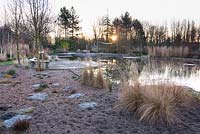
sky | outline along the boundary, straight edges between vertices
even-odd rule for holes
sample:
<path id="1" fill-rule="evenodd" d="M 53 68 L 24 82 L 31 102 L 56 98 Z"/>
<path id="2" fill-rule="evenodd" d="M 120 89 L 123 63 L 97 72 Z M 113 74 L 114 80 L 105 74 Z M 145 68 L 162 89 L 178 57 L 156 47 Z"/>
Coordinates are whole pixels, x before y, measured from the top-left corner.
<path id="1" fill-rule="evenodd" d="M 127 10 L 133 18 L 136 18 L 142 21 L 147 21 L 153 24 L 156 24 L 161 25 L 167 23 L 169 24 L 172 20 L 176 20 L 189 19 L 194 20 L 198 22 L 200 22 L 200 10 L 199 6 L 200 4 L 200 0 L 50 0 L 50 5 L 52 9 L 52 12 L 55 16 L 59 14 L 59 11 L 61 7 L 65 6 L 69 9 L 72 5 L 74 7 L 77 13 L 80 17 L 81 22 L 80 24 L 82 28 L 82 32 L 88 36 L 92 36 L 92 25 L 96 22 L 98 18 L 105 16 L 107 13 L 107 9 L 110 18 L 113 19 L 120 16 L 126 12 Z M 4 18 L 2 12 L 3 14 L 3 7 L 6 6 L 8 0 L 0 0 L 0 9 L 1 15 L 0 13 L 0 18 Z"/>

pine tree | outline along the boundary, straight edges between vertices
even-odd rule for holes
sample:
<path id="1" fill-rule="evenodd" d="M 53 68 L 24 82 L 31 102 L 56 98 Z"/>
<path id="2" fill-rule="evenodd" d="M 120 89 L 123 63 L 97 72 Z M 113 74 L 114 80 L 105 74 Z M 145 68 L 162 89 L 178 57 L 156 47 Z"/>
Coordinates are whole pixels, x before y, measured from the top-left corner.
<path id="1" fill-rule="evenodd" d="M 64 28 L 65 34 L 65 40 L 67 37 L 67 33 L 68 29 L 70 26 L 70 21 L 71 15 L 69 10 L 67 9 L 65 8 L 67 7 L 64 7 L 60 9 L 59 19 L 58 17 L 61 27 Z"/>

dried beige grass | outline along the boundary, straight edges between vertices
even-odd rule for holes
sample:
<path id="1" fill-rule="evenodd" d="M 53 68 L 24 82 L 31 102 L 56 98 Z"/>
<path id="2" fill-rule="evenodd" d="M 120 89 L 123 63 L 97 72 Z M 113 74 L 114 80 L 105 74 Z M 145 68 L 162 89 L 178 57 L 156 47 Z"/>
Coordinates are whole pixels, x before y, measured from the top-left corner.
<path id="1" fill-rule="evenodd" d="M 191 94 L 190 92 L 182 87 L 174 85 L 175 84 L 164 84 L 154 85 L 140 86 L 142 85 L 136 83 L 133 87 L 127 82 L 126 82 L 121 85 L 122 87 L 121 92 L 119 98 L 119 106 L 123 108 L 126 111 L 134 113 L 139 117 L 140 121 L 144 121 L 148 123 L 153 124 L 159 123 L 169 125 L 173 124 L 178 121 L 177 112 L 177 107 L 181 106 L 182 104 L 186 104 L 190 102 Z"/>
<path id="2" fill-rule="evenodd" d="M 99 67 L 96 78 L 95 79 L 95 87 L 101 89 L 107 88 L 107 84 L 103 76 L 103 74 L 100 68 Z"/>
<path id="3" fill-rule="evenodd" d="M 94 74 L 93 70 L 91 66 L 87 67 L 86 66 L 83 70 L 82 74 L 81 75 L 81 83 L 84 85 L 89 86 L 93 86 L 94 82 Z"/>

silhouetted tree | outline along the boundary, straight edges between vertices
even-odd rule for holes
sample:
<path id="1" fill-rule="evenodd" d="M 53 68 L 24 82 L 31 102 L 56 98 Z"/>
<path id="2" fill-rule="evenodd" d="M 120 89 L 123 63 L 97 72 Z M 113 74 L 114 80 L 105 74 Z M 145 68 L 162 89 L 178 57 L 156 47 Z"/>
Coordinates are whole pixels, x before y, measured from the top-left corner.
<path id="1" fill-rule="evenodd" d="M 128 39 L 128 33 L 130 33 L 132 25 L 132 18 L 128 12 L 124 12 L 126 13 L 123 15 L 121 15 L 122 27 L 125 31 L 125 37 L 127 41 Z"/>
<path id="2" fill-rule="evenodd" d="M 24 9 L 22 9 L 23 4 L 21 0 L 13 0 L 11 5 L 9 5 L 10 13 L 11 21 L 10 19 L 11 28 L 13 29 L 15 36 L 14 35 L 17 49 L 17 59 L 19 66 L 21 63 L 20 64 L 19 50 L 19 44 L 20 36 L 21 28 L 20 30 L 22 23 L 22 16 L 23 18 L 22 14 L 23 16 L 22 11 Z"/>
<path id="3" fill-rule="evenodd" d="M 104 33 L 106 41 L 107 42 L 109 42 L 110 36 L 110 34 L 111 36 L 113 31 L 112 30 L 112 26 L 111 21 L 108 15 L 106 15 L 103 19 Z"/>
<path id="4" fill-rule="evenodd" d="M 192 24 L 191 29 L 191 42 L 195 42 L 196 33 L 197 31 L 195 26 L 195 22 L 193 20 L 192 22 L 191 26 Z"/>
<path id="5" fill-rule="evenodd" d="M 62 28 L 64 28 L 65 40 L 67 37 L 67 31 L 70 26 L 70 23 L 71 19 L 70 21 L 71 15 L 71 14 L 69 10 L 67 9 L 65 8 L 67 7 L 64 7 L 60 9 L 59 19 L 58 17 L 58 19 L 60 23 Z"/>
<path id="6" fill-rule="evenodd" d="M 119 37 L 117 38 L 120 38 L 120 34 L 122 25 L 122 21 L 118 18 L 115 18 L 113 22 L 112 21 L 113 25 L 115 34 Z"/>
<path id="7" fill-rule="evenodd" d="M 75 11 L 74 7 L 71 7 L 70 12 L 70 20 L 69 18 L 70 22 L 70 26 L 69 24 L 70 31 L 68 31 L 72 34 L 71 35 L 72 40 L 74 37 L 75 32 L 79 31 L 80 30 L 79 21 L 80 23 L 79 18 L 79 17 L 80 16 L 76 15 L 76 11 Z"/>

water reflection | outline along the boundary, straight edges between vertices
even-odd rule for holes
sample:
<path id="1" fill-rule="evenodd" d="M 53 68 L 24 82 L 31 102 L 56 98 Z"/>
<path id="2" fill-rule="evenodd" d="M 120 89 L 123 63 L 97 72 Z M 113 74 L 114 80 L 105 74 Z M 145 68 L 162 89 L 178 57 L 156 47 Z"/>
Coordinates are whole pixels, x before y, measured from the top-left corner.
<path id="1" fill-rule="evenodd" d="M 182 61 L 178 61 L 158 60 L 137 60 L 132 61 L 128 60 L 122 60 L 110 59 L 108 60 L 101 60 L 100 63 L 102 67 L 106 74 L 106 76 L 114 81 L 119 81 L 121 78 L 119 71 L 119 67 L 120 68 L 122 72 L 128 71 L 129 74 L 125 74 L 125 73 L 122 75 L 129 75 L 132 73 L 134 73 L 134 75 L 138 75 L 138 79 L 140 83 L 145 84 L 150 84 L 169 83 L 173 83 L 178 85 L 187 86 L 197 91 L 200 91 L 200 65 L 196 64 L 188 64 Z M 133 63 L 134 66 L 130 66 L 130 63 Z"/>

